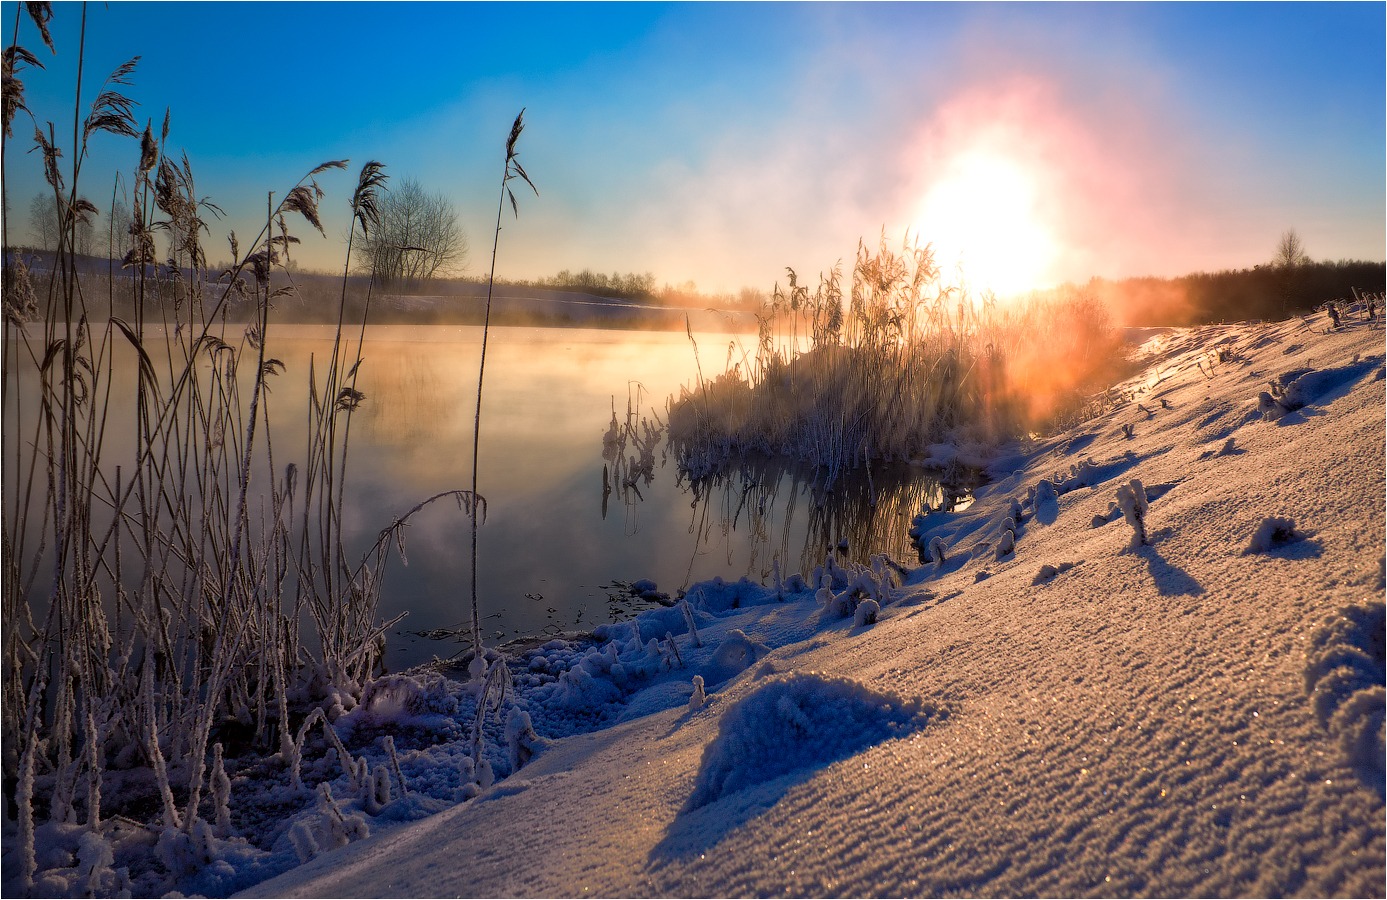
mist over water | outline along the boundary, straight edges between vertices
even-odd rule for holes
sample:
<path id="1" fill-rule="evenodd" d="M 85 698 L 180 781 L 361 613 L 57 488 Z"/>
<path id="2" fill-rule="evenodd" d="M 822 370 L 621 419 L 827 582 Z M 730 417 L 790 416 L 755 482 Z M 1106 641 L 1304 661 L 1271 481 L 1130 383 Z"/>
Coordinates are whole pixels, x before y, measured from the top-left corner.
<path id="1" fill-rule="evenodd" d="M 479 595 L 485 637 L 491 645 L 517 638 L 584 631 L 647 606 L 625 588 L 631 581 L 650 579 L 671 596 L 695 581 L 712 577 L 768 579 L 778 558 L 784 574 L 811 569 L 829 552 L 864 562 L 876 551 L 913 563 L 907 529 L 922 506 L 946 503 L 943 491 L 918 468 L 902 465 L 874 470 L 872 480 L 843 478 L 829 495 L 820 490 L 813 471 L 756 457 L 697 485 L 686 483 L 660 440 L 648 475 L 618 480 L 620 465 L 604 456 L 603 437 L 615 417 L 660 427 L 666 417 L 666 400 L 697 377 L 694 348 L 685 332 L 502 327 L 492 329 L 487 358 L 478 491 L 488 501 L 479 534 Z M 481 329 L 474 326 L 384 326 L 368 327 L 358 388 L 367 396 L 351 422 L 343 527 L 348 560 L 356 560 L 393 521 L 423 499 L 449 489 L 468 489 Z M 404 531 L 407 566 L 392 557 L 385 574 L 379 616 L 383 621 L 407 613 L 388 635 L 387 666 L 394 670 L 468 649 L 470 536 L 468 516 L 447 500 L 416 513 Z M 267 347 L 286 365 L 266 398 L 276 473 L 304 461 L 310 364 L 320 380 L 333 339 L 331 326 L 273 326 Z M 755 335 L 694 334 L 706 376 L 755 342 Z M 128 430 L 134 412 L 127 398 L 111 397 L 111 423 Z M 270 482 L 262 461 L 253 470 L 251 516 L 269 507 L 255 489 Z M 117 385 L 136 361 L 126 353 L 115 358 Z M 114 457 L 134 439 L 118 429 L 110 439 Z"/>

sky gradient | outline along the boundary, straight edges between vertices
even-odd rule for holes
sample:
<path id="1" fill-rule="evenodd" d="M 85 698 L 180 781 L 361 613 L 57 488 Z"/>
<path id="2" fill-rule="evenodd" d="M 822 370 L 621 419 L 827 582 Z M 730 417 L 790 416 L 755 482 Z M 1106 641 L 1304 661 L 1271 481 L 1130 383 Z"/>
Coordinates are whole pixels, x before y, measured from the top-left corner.
<path id="1" fill-rule="evenodd" d="M 187 152 L 203 193 L 227 211 L 206 242 L 210 259 L 227 259 L 225 233 L 254 234 L 269 190 L 280 196 L 316 163 L 347 157 L 351 169 L 322 176 L 326 239 L 302 224 L 301 265 L 341 269 L 350 192 L 359 166 L 371 158 L 452 198 L 471 242 L 466 274 L 486 275 L 506 133 L 518 110 L 527 108 L 519 155 L 541 196 L 522 195 L 518 222 L 507 211 L 497 274 L 522 279 L 584 268 L 655 273 L 658 283 L 693 281 L 703 290 L 769 289 L 789 266 L 810 274 L 851 259 L 858 241 L 914 235 L 935 245 L 945 270 L 960 265 L 971 283 L 1004 291 L 1100 276 L 1170 275 L 1249 266 L 1269 260 L 1282 231 L 1295 227 L 1313 259 L 1383 259 L 1387 158 L 1383 4 L 753 4 L 115 3 L 87 7 L 84 109 L 107 71 L 139 54 L 131 95 L 142 123 L 172 110 L 170 144 Z M 41 124 L 53 120 L 68 166 L 81 5 L 58 2 L 52 26 L 58 54 L 49 54 L 25 16 L 18 37 L 47 67 L 22 73 L 29 107 Z M 26 237 L 28 200 L 43 187 L 30 124 L 22 112 L 4 158 L 12 241 Z M 130 178 L 139 143 L 99 134 L 82 171 L 82 192 L 106 210 L 118 170 Z M 4 3 L 5 44 L 12 38 L 17 4 Z"/>

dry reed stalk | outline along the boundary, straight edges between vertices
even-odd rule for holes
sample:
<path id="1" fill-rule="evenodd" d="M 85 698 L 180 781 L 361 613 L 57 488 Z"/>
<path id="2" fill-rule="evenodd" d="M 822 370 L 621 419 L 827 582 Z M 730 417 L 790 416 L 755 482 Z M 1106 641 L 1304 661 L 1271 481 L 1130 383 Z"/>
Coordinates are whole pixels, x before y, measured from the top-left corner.
<path id="1" fill-rule="evenodd" d="M 509 184 L 512 179 L 519 178 L 538 196 L 538 192 L 518 159 L 517 143 L 524 127 L 523 108 L 513 122 L 505 147 L 505 156 L 499 196 L 481 344 L 473 441 L 471 494 L 474 498 L 478 496 L 478 463 L 480 443 L 481 417 L 486 355 L 502 215 L 506 198 L 510 200 L 514 215 L 518 218 L 518 205 Z M 478 509 L 474 503 L 471 518 L 471 576 L 470 585 L 472 640 L 473 658 L 470 671 L 475 679 L 486 672 L 481 638 L 477 581 L 478 551 Z"/>

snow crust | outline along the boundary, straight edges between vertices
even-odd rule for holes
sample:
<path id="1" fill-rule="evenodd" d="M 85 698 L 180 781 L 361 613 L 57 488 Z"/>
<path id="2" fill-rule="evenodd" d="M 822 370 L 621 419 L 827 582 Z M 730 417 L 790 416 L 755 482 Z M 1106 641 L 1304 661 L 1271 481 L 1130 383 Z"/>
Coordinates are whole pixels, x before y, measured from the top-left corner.
<path id="1" fill-rule="evenodd" d="M 464 672 L 414 672 L 378 679 L 354 709 L 304 731 L 297 787 L 282 759 L 227 770 L 239 818 L 195 834 L 159 835 L 114 819 L 99 836 L 76 824 L 41 825 L 35 895 L 202 893 L 285 897 L 488 896 L 1381 895 L 1384 882 L 1384 430 L 1383 330 L 1368 322 L 1335 329 L 1323 315 L 1284 322 L 1169 330 L 1142 345 L 1144 370 L 1112 391 L 1107 411 L 1061 434 L 1004 448 L 967 510 L 921 514 L 910 529 L 927 562 L 917 568 L 881 558 L 862 568 L 829 556 L 810 573 L 694 584 L 680 601 L 580 638 L 551 640 L 508 660 L 510 679 L 482 705 Z M 1268 520 L 1293 521 L 1295 537 L 1245 552 Z M 6 830 L 6 897 L 18 843 Z M 1271 397 L 1280 413 L 1265 417 L 1259 395 Z"/>

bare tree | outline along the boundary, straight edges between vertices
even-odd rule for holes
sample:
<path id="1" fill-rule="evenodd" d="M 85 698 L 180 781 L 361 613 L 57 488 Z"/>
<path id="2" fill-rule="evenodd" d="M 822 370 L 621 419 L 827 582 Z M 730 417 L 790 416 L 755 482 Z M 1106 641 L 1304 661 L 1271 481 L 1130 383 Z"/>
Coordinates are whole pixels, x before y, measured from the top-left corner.
<path id="1" fill-rule="evenodd" d="M 1287 315 L 1300 305 L 1303 279 L 1303 271 L 1310 261 L 1300 237 L 1293 228 L 1283 233 L 1278 243 L 1272 262 L 1272 266 L 1276 273 L 1277 288 L 1282 302 L 1282 315 Z"/>
<path id="2" fill-rule="evenodd" d="M 29 209 L 31 236 L 38 248 L 48 252 L 55 252 L 64 229 L 58 206 L 51 194 L 40 192 L 32 198 Z M 97 214 L 94 206 L 84 198 L 79 198 L 74 208 L 75 227 L 72 233 L 75 245 L 72 249 L 76 254 L 89 255 L 96 246 L 94 218 Z"/>
<path id="3" fill-rule="evenodd" d="M 1279 240 L 1272 264 L 1276 269 L 1294 269 L 1307 264 L 1310 260 L 1306 253 L 1302 239 L 1293 228 L 1284 232 Z"/>
<path id="4" fill-rule="evenodd" d="M 29 208 L 31 238 L 39 249 L 50 252 L 56 250 L 59 236 L 59 217 L 53 195 L 39 192 L 32 198 Z"/>
<path id="5" fill-rule="evenodd" d="M 107 226 L 105 237 L 106 249 L 109 257 L 119 261 L 123 260 L 131 246 L 131 215 L 128 208 L 123 200 L 116 200 L 111 210 L 111 216 Z"/>
<path id="6" fill-rule="evenodd" d="M 95 218 L 100 215 L 95 206 L 83 198 L 79 203 L 79 207 L 75 214 L 76 218 L 74 236 L 75 245 L 74 249 L 77 254 L 87 256 L 92 255 L 97 249 L 99 245 L 96 238 Z"/>
<path id="7" fill-rule="evenodd" d="M 417 180 L 407 178 L 396 183 L 382 201 L 380 226 L 357 249 L 358 263 L 387 285 L 413 286 L 432 278 L 448 274 L 461 268 L 468 252 L 468 243 L 451 202 L 442 193 L 427 193 Z"/>

